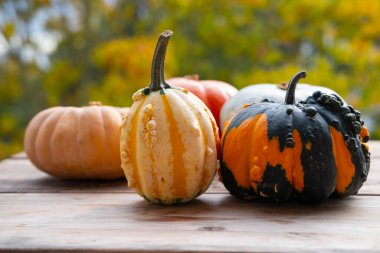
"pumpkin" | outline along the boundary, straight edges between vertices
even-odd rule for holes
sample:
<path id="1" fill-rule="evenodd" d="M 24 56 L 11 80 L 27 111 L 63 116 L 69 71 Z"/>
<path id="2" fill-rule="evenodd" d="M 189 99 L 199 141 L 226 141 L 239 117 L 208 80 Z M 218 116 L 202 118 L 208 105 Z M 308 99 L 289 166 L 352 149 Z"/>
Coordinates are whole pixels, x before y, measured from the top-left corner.
<path id="1" fill-rule="evenodd" d="M 168 30 L 162 33 L 158 40 L 153 59 L 151 81 L 149 87 L 137 91 L 133 96 L 134 102 L 129 113 L 123 120 L 121 135 L 121 150 L 122 164 L 129 186 L 148 201 L 161 204 L 171 204 L 187 202 L 205 192 L 213 180 L 218 164 L 217 155 L 219 144 L 218 128 L 210 111 L 204 103 L 189 91 L 181 88 L 175 88 L 166 83 L 164 79 L 164 63 L 167 44 L 173 32 Z"/>
<path id="2" fill-rule="evenodd" d="M 259 197 L 275 201 L 283 201 L 294 199 L 309 203 L 319 203 L 332 195 L 342 197 L 354 194 L 358 191 L 367 177 L 370 165 L 370 154 L 366 143 L 369 138 L 369 134 L 360 117 L 360 113 L 351 106 L 347 106 L 337 95 L 324 93 L 317 91 L 311 96 L 295 105 L 295 99 L 294 92 L 299 79 L 306 76 L 306 72 L 299 72 L 290 82 L 286 95 L 285 104 L 266 100 L 261 103 L 254 103 L 247 105 L 234 116 L 226 125 L 222 139 L 222 146 L 220 176 L 224 184 L 231 194 L 244 199 Z"/>
<path id="3" fill-rule="evenodd" d="M 268 99 L 278 103 L 282 103 L 287 90 L 287 83 L 282 83 L 280 84 L 256 84 L 248 86 L 238 91 L 239 92 L 226 102 L 221 109 L 220 114 L 220 122 L 221 130 L 223 130 L 223 126 L 225 122 L 229 119 L 244 105 L 248 103 L 259 103 L 264 99 Z M 319 91 L 330 94 L 337 94 L 336 92 L 328 88 L 319 86 L 315 86 L 307 84 L 297 84 L 297 93 L 295 94 L 295 98 L 296 102 L 298 102 L 305 99 L 316 91 Z"/>
<path id="4" fill-rule="evenodd" d="M 188 90 L 202 100 L 212 113 L 218 125 L 220 121 L 219 118 L 220 112 L 222 107 L 225 103 L 227 101 L 239 91 L 233 86 L 225 82 L 214 80 L 199 80 L 199 75 L 187 75 L 189 76 L 172 78 L 167 80 L 167 83 L 173 86 L 180 87 Z"/>
<path id="5" fill-rule="evenodd" d="M 122 120 L 122 115 L 126 114 L 129 109 L 106 106 L 102 106 L 100 102 L 90 102 L 90 106 L 80 107 L 53 107 L 42 111 L 32 118 L 26 129 L 24 141 L 25 150 L 32 163 L 39 169 L 53 176 L 69 179 L 114 179 L 123 177 L 119 149 L 120 127 Z"/>

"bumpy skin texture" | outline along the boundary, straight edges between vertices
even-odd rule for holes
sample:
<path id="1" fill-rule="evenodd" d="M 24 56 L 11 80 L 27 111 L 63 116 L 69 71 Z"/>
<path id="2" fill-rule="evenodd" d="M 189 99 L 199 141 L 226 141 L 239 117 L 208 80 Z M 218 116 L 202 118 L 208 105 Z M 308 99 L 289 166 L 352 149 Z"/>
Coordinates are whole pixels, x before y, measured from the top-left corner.
<path id="1" fill-rule="evenodd" d="M 222 153 L 220 173 L 224 184 L 231 194 L 246 199 L 258 197 L 278 201 L 284 201 L 294 199 L 309 203 L 318 203 L 333 195 L 341 197 L 355 194 L 360 188 L 367 177 L 370 164 L 370 157 L 366 143 L 369 139 L 369 135 L 360 118 L 360 113 L 356 111 L 350 106 L 345 106 L 342 100 L 337 96 L 315 92 L 312 97 L 296 105 L 290 105 L 280 104 L 269 101 L 261 103 L 248 105 L 237 113 L 227 124 L 222 137 Z"/>
<path id="2" fill-rule="evenodd" d="M 222 107 L 220 111 L 220 122 L 221 130 L 223 130 L 224 123 L 231 118 L 238 111 L 239 111 L 244 104 L 256 103 L 260 103 L 264 99 L 268 99 L 278 103 L 282 103 L 286 92 L 287 85 L 285 84 L 278 85 L 274 84 L 256 84 L 245 87 L 237 92 L 237 94 L 227 101 Z M 298 102 L 307 99 L 314 92 L 318 90 L 328 94 L 338 94 L 330 89 L 325 87 L 309 85 L 310 84 L 297 84 L 297 91 L 295 97 L 296 102 Z"/>
<path id="3" fill-rule="evenodd" d="M 201 100 L 186 90 L 170 88 L 144 94 L 144 89 L 134 94 L 134 102 L 129 113 L 123 120 L 121 135 L 121 148 L 122 164 L 129 186 L 133 188 L 148 201 L 161 204 L 171 204 L 188 202 L 206 191 L 213 179 L 219 164 L 217 157 L 219 146 L 218 128 L 211 113 Z"/>
<path id="4" fill-rule="evenodd" d="M 24 142 L 25 150 L 29 158 L 34 165 L 41 170 L 54 176 L 69 179 L 114 179 L 123 177 L 123 172 L 121 166 L 119 147 L 119 127 L 122 121 L 122 116 L 128 112 L 129 108 L 118 108 L 107 106 L 92 105 L 84 107 L 53 107 L 40 112 L 31 121 L 26 130 Z"/>
<path id="5" fill-rule="evenodd" d="M 229 99 L 235 95 L 238 91 L 235 87 L 227 83 L 221 81 L 211 80 L 198 80 L 198 76 L 190 76 L 188 77 L 180 77 L 168 79 L 167 83 L 173 86 L 180 87 L 188 90 L 202 100 L 212 113 L 218 125 L 219 125 L 220 120 L 219 120 L 221 108 Z"/>

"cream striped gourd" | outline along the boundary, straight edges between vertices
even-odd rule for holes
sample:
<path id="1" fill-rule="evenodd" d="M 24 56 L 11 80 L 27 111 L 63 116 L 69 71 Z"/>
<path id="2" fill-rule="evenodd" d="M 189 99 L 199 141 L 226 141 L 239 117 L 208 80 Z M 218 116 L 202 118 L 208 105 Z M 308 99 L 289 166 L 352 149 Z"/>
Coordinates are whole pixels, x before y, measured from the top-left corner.
<path id="1" fill-rule="evenodd" d="M 166 84 L 164 78 L 164 63 L 167 44 L 173 32 L 166 31 L 161 34 L 156 47 L 152 65 L 152 80 L 149 87 L 138 91 L 133 96 L 134 102 L 129 113 L 123 119 L 121 135 L 121 151 L 122 167 L 125 173 L 129 186 L 133 188 L 148 201 L 164 204 L 170 204 L 187 202 L 198 196 L 207 190 L 213 179 L 219 163 L 217 159 L 217 150 L 219 146 L 218 128 L 211 113 L 202 101 L 188 91 L 180 88 L 173 88 Z"/>

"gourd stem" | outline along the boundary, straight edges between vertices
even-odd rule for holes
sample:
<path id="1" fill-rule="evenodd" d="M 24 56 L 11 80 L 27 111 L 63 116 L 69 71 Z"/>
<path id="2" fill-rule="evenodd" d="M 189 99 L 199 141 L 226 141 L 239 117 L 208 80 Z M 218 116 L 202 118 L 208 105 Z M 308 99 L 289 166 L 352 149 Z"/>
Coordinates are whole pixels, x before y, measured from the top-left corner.
<path id="1" fill-rule="evenodd" d="M 168 43 L 173 33 L 171 30 L 164 30 L 166 31 L 162 32 L 157 42 L 151 68 L 151 83 L 149 86 L 150 91 L 157 91 L 167 87 L 169 86 L 165 83 L 164 74 L 164 65 L 166 52 Z"/>
<path id="2" fill-rule="evenodd" d="M 288 88 L 286 94 L 285 100 L 285 104 L 295 104 L 295 92 L 296 86 L 299 80 L 306 77 L 306 73 L 305 71 L 301 71 L 299 72 L 293 76 L 288 85 Z"/>

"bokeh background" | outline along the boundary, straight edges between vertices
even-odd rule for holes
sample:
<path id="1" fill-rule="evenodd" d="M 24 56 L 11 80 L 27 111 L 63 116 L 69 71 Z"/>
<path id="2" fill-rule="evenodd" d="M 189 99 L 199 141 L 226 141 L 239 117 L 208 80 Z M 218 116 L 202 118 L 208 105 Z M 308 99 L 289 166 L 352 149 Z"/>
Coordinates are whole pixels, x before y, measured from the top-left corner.
<path id="1" fill-rule="evenodd" d="M 170 77 L 198 73 L 202 79 L 213 79 L 226 81 L 239 88 L 255 83 L 269 82 L 278 83 L 289 80 L 292 75 L 300 69 L 307 70 L 308 76 L 305 82 L 334 89 L 350 103 L 361 110 L 374 140 L 380 137 L 380 1 L 374 0 L 317 0 L 238 0 L 232 1 L 162 0 L 1 0 L 0 5 L 0 159 L 22 150 L 24 130 L 30 119 L 43 108 L 60 105 L 84 106 L 91 100 L 98 100 L 106 104 L 118 106 L 130 106 L 133 92 L 149 84 L 151 59 L 158 35 L 165 29 L 172 29 L 174 34 L 168 50 L 166 76 Z"/>

